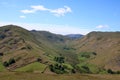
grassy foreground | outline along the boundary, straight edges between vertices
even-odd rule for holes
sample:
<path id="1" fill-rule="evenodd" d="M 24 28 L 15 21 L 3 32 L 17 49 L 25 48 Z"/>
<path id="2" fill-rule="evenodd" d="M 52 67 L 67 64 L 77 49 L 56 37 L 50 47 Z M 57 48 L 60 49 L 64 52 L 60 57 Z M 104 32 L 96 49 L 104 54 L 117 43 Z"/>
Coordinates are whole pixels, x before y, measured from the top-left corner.
<path id="1" fill-rule="evenodd" d="M 99 75 L 89 74 L 91 75 L 83 74 L 67 74 L 61 75 L 51 74 L 47 74 L 33 73 L 29 73 L 15 72 L 0 72 L 0 80 L 120 80 L 120 75 Z"/>

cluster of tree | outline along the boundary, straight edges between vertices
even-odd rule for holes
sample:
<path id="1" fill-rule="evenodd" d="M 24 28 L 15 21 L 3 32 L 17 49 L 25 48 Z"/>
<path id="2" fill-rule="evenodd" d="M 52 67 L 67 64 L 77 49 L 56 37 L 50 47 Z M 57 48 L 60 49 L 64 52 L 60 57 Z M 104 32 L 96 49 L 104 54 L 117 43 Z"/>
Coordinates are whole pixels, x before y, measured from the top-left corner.
<path id="1" fill-rule="evenodd" d="M 83 72 L 87 73 L 91 73 L 91 72 L 88 66 L 82 66 L 83 70 L 80 71 L 82 72 L 85 73 Z"/>
<path id="2" fill-rule="evenodd" d="M 49 67 L 51 71 L 57 73 L 57 74 L 61 74 L 65 73 L 65 65 L 64 67 L 62 63 L 66 62 L 65 61 L 65 58 L 62 56 L 58 57 L 55 57 L 54 60 L 56 63 L 55 64 L 51 64 Z"/>
<path id="3" fill-rule="evenodd" d="M 73 69 L 68 69 L 68 67 L 62 64 L 55 63 L 57 64 L 51 64 L 49 67 L 51 71 L 57 73 L 58 74 L 71 73 L 76 73 L 76 71 L 73 67 Z"/>
<path id="4" fill-rule="evenodd" d="M 51 64 L 49 67 L 51 71 L 56 73 L 59 74 L 70 73 L 68 72 L 73 73 L 77 72 L 75 70 L 75 69 L 67 67 L 71 65 L 67 64 L 69 65 L 64 65 L 66 64 L 65 61 L 65 57 L 61 56 L 58 57 L 56 57 L 54 58 L 55 64 Z"/>
<path id="5" fill-rule="evenodd" d="M 63 47 L 63 50 L 75 50 L 77 49 L 70 47 L 65 47 L 67 46 Z"/>
<path id="6" fill-rule="evenodd" d="M 57 64 L 53 64 L 49 66 L 50 70 L 53 72 L 58 73 L 56 74 L 61 74 L 65 73 L 65 67 L 63 65 L 56 63 Z"/>
<path id="7" fill-rule="evenodd" d="M 98 54 L 94 52 L 81 52 L 80 55 L 81 57 L 90 58 L 93 54 L 94 56 Z"/>
<path id="8" fill-rule="evenodd" d="M 6 36 L 5 34 L 0 34 L 0 39 L 4 39 Z"/>
<path id="9" fill-rule="evenodd" d="M 78 67 L 77 65 L 76 69 L 81 73 L 92 73 L 89 67 L 85 65 Z"/>
<path id="10" fill-rule="evenodd" d="M 64 63 L 65 62 L 65 58 L 61 56 L 59 57 L 55 57 L 54 60 L 55 61 L 59 63 Z"/>
<path id="11" fill-rule="evenodd" d="M 114 71 L 110 69 L 109 69 L 106 71 L 110 74 L 120 74 L 120 71 Z"/>
<path id="12" fill-rule="evenodd" d="M 4 53 L 0 52 L 0 56 L 3 56 L 3 54 Z"/>
<path id="13" fill-rule="evenodd" d="M 7 67 L 12 64 L 15 63 L 15 59 L 14 58 L 10 58 L 9 61 L 6 61 L 2 64 L 6 67 Z"/>
<path id="14" fill-rule="evenodd" d="M 37 58 L 37 62 L 42 62 L 42 60 L 39 56 L 39 58 Z"/>

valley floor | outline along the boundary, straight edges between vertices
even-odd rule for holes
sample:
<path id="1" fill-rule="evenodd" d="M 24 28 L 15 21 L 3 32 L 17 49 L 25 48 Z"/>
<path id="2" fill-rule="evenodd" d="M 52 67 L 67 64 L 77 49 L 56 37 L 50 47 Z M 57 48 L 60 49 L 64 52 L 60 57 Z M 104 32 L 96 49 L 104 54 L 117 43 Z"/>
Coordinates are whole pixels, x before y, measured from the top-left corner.
<path id="1" fill-rule="evenodd" d="M 52 74 L 48 74 L 34 73 L 29 73 L 15 72 L 0 72 L 0 80 L 120 80 L 120 75 L 107 75 L 97 74 L 99 75 L 93 74 L 68 74 L 60 75 Z"/>

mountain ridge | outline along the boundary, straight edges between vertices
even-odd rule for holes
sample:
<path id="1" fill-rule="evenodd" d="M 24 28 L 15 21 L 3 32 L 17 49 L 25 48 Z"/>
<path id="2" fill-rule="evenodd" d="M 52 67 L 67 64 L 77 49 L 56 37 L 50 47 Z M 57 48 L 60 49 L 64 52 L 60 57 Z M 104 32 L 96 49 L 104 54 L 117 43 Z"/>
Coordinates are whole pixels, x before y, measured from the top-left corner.
<path id="1" fill-rule="evenodd" d="M 71 38 L 72 39 L 78 39 L 83 37 L 85 35 L 79 34 L 68 34 L 64 36 Z"/>
<path id="2" fill-rule="evenodd" d="M 90 62 L 95 64 L 99 66 L 101 66 L 101 64 L 104 68 L 108 69 L 110 68 L 114 70 L 120 70 L 119 65 L 120 62 L 117 60 L 115 59 L 119 59 L 118 56 L 120 56 L 119 54 L 120 52 L 119 53 L 120 45 L 119 47 L 120 43 L 120 32 L 91 32 L 81 39 L 76 41 L 74 45 L 76 48 L 78 52 L 88 51 L 92 52 L 96 52 L 98 56 L 95 59 L 91 60 L 90 61 Z M 111 64 L 112 62 L 112 66 Z"/>
<path id="3" fill-rule="evenodd" d="M 75 68 L 77 72 L 81 72 L 81 69 L 84 73 L 85 71 L 83 66 L 87 67 L 89 68 L 91 73 L 98 73 L 99 71 L 99 69 L 103 69 L 108 70 L 106 69 L 111 69 L 114 71 L 119 71 L 120 69 L 119 64 L 120 66 L 119 56 L 120 50 L 120 32 L 92 32 L 84 36 L 77 38 L 72 39 L 66 36 L 60 35 L 45 31 L 37 31 L 35 30 L 29 31 L 25 29 L 18 26 L 12 25 L 5 25 L 7 26 L 0 27 L 0 46 L 1 62 L 3 63 L 10 60 L 12 58 L 13 60 L 14 58 L 16 62 L 13 64 L 7 67 L 7 69 L 14 70 L 15 70 L 18 68 L 23 67 L 30 64 L 35 62 L 38 61 L 43 64 L 47 66 L 53 64 L 57 63 L 54 58 L 62 56 L 65 60 L 63 65 L 65 65 L 71 67 L 66 69 L 69 71 L 73 69 Z M 92 68 L 94 68 L 97 70 L 92 70 Z M 39 64 L 37 63 L 36 63 L 37 65 Z M 112 62 L 112 66 L 111 64 Z"/>

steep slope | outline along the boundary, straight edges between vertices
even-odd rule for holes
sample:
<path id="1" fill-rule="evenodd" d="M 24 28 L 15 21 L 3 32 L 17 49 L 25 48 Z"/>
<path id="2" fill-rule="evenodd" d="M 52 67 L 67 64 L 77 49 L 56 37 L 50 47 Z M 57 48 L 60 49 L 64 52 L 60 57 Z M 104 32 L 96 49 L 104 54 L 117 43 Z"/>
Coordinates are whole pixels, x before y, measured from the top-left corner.
<path id="1" fill-rule="evenodd" d="M 57 59 L 64 59 L 63 62 L 66 62 L 62 65 L 69 67 L 70 68 L 69 72 L 73 67 L 77 70 L 77 66 L 81 68 L 83 72 L 85 72 L 89 69 L 91 73 L 99 73 L 100 70 L 98 69 L 111 69 L 115 71 L 119 71 L 120 69 L 120 32 L 92 32 L 83 37 L 79 39 L 72 39 L 68 37 L 56 34 L 51 33 L 46 31 L 34 31 L 36 30 L 29 31 L 22 28 L 18 26 L 12 25 L 6 25 L 8 26 L 4 26 L 0 27 L 0 60 L 1 66 L 5 61 L 5 64 L 9 70 L 15 70 L 16 68 L 20 68 L 17 70 L 24 70 L 24 68 L 27 64 L 29 67 L 31 71 L 32 68 L 30 67 L 34 66 L 35 67 L 34 70 L 40 69 L 40 67 L 36 67 L 36 61 L 38 61 L 40 62 L 37 62 L 37 65 L 45 65 L 48 69 L 48 65 L 59 63 L 61 62 Z M 7 66 L 6 62 L 9 62 L 11 65 Z M 6 69 L 2 66 L 3 68 L 0 70 L 4 70 Z M 15 62 L 12 64 L 11 63 Z M 55 66 L 57 65 L 52 65 Z"/>
<path id="2" fill-rule="evenodd" d="M 74 44 L 74 46 L 77 50 L 78 55 L 81 52 L 92 52 L 96 53 L 96 54 L 95 58 L 89 60 L 88 62 L 94 64 L 98 66 L 106 69 L 110 69 L 115 70 L 115 71 L 120 70 L 120 32 L 92 32 L 90 33 L 82 38 L 82 39 L 77 40 L 73 42 Z"/>
<path id="3" fill-rule="evenodd" d="M 33 38 L 35 37 L 31 34 L 32 33 L 20 27 L 13 25 L 8 25 L 6 26 L 0 27 L 0 52 L 2 55 L 2 62 L 8 61 L 12 58 L 14 58 L 16 62 L 14 65 L 9 66 L 10 69 L 15 69 L 15 68 L 23 66 L 32 62 L 36 61 L 38 57 L 42 57 L 42 58 L 46 56 L 43 56 L 44 51 L 40 48 L 42 47 L 38 47 L 37 43 L 39 43 Z"/>
<path id="4" fill-rule="evenodd" d="M 75 50 L 71 49 L 67 49 L 69 48 L 67 45 L 69 41 L 69 38 L 67 38 L 61 35 L 59 35 L 44 31 L 29 31 L 22 28 L 18 26 L 12 25 L 8 25 L 0 27 L 0 54 L 1 62 L 6 64 L 6 62 L 7 62 L 11 63 L 11 59 L 14 63 L 13 59 L 14 61 L 15 59 L 15 63 L 8 66 L 6 67 L 10 70 L 13 70 L 20 67 L 24 66 L 37 61 L 38 60 L 43 64 L 49 64 L 54 63 L 54 57 L 62 55 L 63 56 L 64 56 L 67 63 L 71 63 L 72 64 L 76 62 L 77 58 L 76 54 L 74 54 Z"/>
<path id="5" fill-rule="evenodd" d="M 65 37 L 64 36 L 55 34 L 45 31 L 34 31 L 36 30 L 32 31 L 31 30 L 32 34 L 36 37 L 34 38 L 38 40 L 37 41 L 41 42 L 40 43 L 45 45 L 45 46 L 55 49 L 53 48 L 57 49 L 55 48 L 60 48 L 62 45 L 62 47 L 67 43 L 65 42 L 69 39 Z M 38 43 L 38 45 L 39 45 L 39 44 Z"/>
<path id="6" fill-rule="evenodd" d="M 57 34 L 55 34 L 45 31 L 37 31 L 33 30 L 32 32 L 37 40 L 38 41 L 42 43 L 40 44 L 45 44 L 43 45 L 47 47 L 45 48 L 44 46 L 44 50 L 46 51 L 45 55 L 53 57 L 62 55 L 63 56 L 65 57 L 67 62 L 73 64 L 73 63 L 77 63 L 77 55 L 75 53 L 75 49 L 73 49 L 73 47 L 69 45 L 69 44 L 71 40 L 71 39 L 65 36 Z"/>

